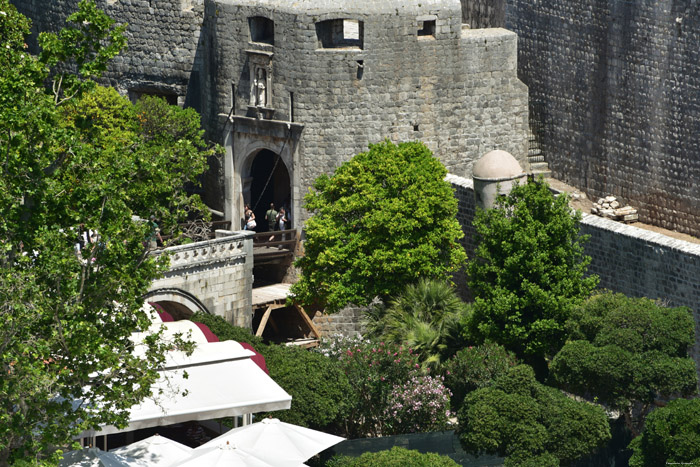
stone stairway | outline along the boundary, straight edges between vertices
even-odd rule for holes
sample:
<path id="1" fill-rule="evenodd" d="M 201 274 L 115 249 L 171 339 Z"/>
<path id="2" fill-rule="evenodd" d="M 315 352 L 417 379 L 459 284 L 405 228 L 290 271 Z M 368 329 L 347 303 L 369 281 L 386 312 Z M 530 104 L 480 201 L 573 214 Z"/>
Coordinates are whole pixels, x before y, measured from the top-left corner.
<path id="1" fill-rule="evenodd" d="M 546 161 L 536 137 L 535 133 L 529 130 L 528 161 L 530 165 L 531 173 L 536 176 L 543 175 L 541 176 L 547 177 L 551 176 L 551 172 Z"/>

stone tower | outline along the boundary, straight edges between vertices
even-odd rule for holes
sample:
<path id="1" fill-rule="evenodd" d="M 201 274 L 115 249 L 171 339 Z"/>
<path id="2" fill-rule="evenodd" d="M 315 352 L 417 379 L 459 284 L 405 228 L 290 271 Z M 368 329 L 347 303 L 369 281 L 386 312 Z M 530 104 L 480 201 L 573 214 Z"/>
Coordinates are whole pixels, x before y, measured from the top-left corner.
<path id="1" fill-rule="evenodd" d="M 372 143 L 388 138 L 394 141 L 422 140 L 446 166 L 451 174 L 470 177 L 473 164 L 481 155 L 495 149 L 509 151 L 527 171 L 528 92 L 516 72 L 517 35 L 503 29 L 472 29 L 462 22 L 462 6 L 458 0 L 359 0 L 341 3 L 318 0 L 98 0 L 98 6 L 119 22 L 130 23 L 127 32 L 129 48 L 116 58 L 104 80 L 132 98 L 151 93 L 166 97 L 169 101 L 197 109 L 210 138 L 226 146 L 226 155 L 213 162 L 205 180 L 206 202 L 233 221 L 233 228 L 240 228 L 244 202 L 256 208 L 256 217 L 262 220 L 270 202 L 290 208 L 293 225 L 297 227 L 307 214 L 301 208 L 304 194 L 317 176 L 329 173 Z M 14 0 L 19 10 L 34 21 L 35 30 L 56 29 L 77 6 L 78 0 Z"/>
<path id="2" fill-rule="evenodd" d="M 448 172 L 468 177 L 478 156 L 496 148 L 509 151 L 526 167 L 527 89 L 516 77 L 517 36 L 503 29 L 471 29 L 461 24 L 461 6 L 458 0 L 390 0 L 379 2 L 364 0 L 341 4 L 319 0 L 286 1 L 232 0 L 206 0 L 204 14 L 203 114 L 208 123 L 220 118 L 215 131 L 223 137 L 227 151 L 224 162 L 224 203 L 227 217 L 240 219 L 243 202 L 258 206 L 258 219 L 270 203 L 291 205 L 294 220 L 303 220 L 304 214 L 300 208 L 304 195 L 316 177 L 328 173 L 372 143 L 388 138 L 395 141 L 422 140 L 447 167 Z"/>

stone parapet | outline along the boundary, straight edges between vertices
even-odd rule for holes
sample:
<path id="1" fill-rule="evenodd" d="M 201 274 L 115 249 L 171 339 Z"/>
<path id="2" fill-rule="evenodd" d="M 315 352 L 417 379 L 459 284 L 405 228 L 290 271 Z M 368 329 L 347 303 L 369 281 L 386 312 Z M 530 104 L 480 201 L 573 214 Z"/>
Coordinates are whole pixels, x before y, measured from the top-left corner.
<path id="1" fill-rule="evenodd" d="M 202 305 L 203 311 L 223 317 L 229 322 L 238 326 L 250 328 L 252 324 L 253 241 L 252 233 L 217 230 L 215 239 L 167 248 L 152 253 L 156 255 L 168 254 L 170 259 L 170 269 L 158 280 L 153 283 L 149 293 L 157 296 L 159 291 L 163 291 L 161 299 L 166 301 L 168 296 L 173 296 L 169 300 L 180 303 L 188 303 L 188 297 L 195 297 Z"/>

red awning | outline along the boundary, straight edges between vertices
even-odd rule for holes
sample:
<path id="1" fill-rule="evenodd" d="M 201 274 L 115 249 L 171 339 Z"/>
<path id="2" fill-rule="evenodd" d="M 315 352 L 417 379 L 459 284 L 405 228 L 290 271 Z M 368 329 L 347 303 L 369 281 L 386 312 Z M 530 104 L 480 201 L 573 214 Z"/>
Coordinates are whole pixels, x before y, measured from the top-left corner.
<path id="1" fill-rule="evenodd" d="M 193 323 L 197 326 L 198 326 L 206 338 L 208 342 L 219 342 L 219 338 L 212 332 L 208 326 L 202 323 L 196 322 Z"/>
<path id="2" fill-rule="evenodd" d="M 269 372 L 266 365 L 265 358 L 258 352 L 249 344 L 245 342 L 238 342 L 242 347 L 255 353 L 255 356 L 251 357 L 251 360 L 257 364 L 265 373 L 269 375 Z"/>

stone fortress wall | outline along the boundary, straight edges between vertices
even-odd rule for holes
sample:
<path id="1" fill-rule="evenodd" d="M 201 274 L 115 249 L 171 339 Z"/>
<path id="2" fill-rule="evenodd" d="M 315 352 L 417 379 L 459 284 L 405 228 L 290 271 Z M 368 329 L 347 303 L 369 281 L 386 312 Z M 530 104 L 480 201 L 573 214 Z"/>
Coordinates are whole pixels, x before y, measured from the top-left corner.
<path id="1" fill-rule="evenodd" d="M 200 94 L 201 50 L 200 38 L 203 14 L 203 0 L 97 0 L 98 6 L 119 23 L 128 23 L 127 33 L 128 48 L 113 60 L 106 76 L 106 83 L 115 87 L 123 94 L 130 94 L 135 98 L 141 93 L 164 95 L 171 103 L 190 106 L 199 109 Z M 77 9 L 78 0 L 12 0 L 18 11 L 31 19 L 33 32 L 42 31 L 57 31 L 64 26 L 66 17 Z M 37 42 L 30 43 L 33 49 Z"/>
<path id="2" fill-rule="evenodd" d="M 354 2 L 352 6 L 339 6 L 309 1 L 295 3 L 219 0 L 206 3 L 205 20 L 207 31 L 205 50 L 214 54 L 206 58 L 210 88 L 206 93 L 210 100 L 204 104 L 209 119 L 228 112 L 235 100 L 234 114 L 253 117 L 257 111 L 251 109 L 256 75 L 250 71 L 257 59 L 268 63 L 270 88 L 266 97 L 273 120 L 290 121 L 303 125 L 303 133 L 296 144 L 294 160 L 285 160 L 297 190 L 296 205 L 316 177 L 331 173 L 343 162 L 367 148 L 367 144 L 389 138 L 394 141 L 422 140 L 453 173 L 468 175 L 475 160 L 493 148 L 506 147 L 526 165 L 527 90 L 516 77 L 516 36 L 502 29 L 476 30 L 462 29 L 460 3 L 429 1 Z M 274 24 L 274 43 L 252 40 L 251 18 L 265 18 Z M 322 28 L 332 24 L 339 29 L 355 26 L 345 43 L 324 43 Z M 237 153 L 234 158 L 248 157 L 246 153 Z"/>
<path id="3" fill-rule="evenodd" d="M 540 140 L 553 176 L 586 191 L 591 199 L 611 194 L 638 208 L 641 221 L 700 237 L 700 46 L 700 3 L 694 0 L 666 0 L 635 2 L 623 0 L 501 0 L 491 3 L 506 4 L 505 27 L 516 32 L 519 38 L 519 76 L 529 88 L 532 107 L 531 119 L 541 122 L 545 128 Z"/>

